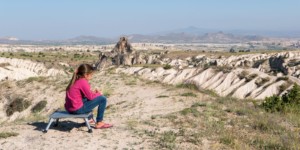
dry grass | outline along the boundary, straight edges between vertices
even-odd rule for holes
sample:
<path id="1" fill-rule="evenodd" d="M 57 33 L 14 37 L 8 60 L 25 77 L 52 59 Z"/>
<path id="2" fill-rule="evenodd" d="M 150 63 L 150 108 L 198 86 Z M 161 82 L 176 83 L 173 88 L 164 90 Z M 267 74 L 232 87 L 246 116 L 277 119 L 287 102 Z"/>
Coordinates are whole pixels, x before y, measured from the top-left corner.
<path id="1" fill-rule="evenodd" d="M 155 124 L 164 124 L 169 128 L 174 129 L 163 132 L 151 132 L 150 137 L 157 140 L 156 145 L 157 148 L 172 149 L 177 149 L 182 145 L 189 145 L 189 147 L 196 147 L 201 148 L 203 139 L 208 139 L 214 143 L 218 143 L 219 147 L 216 149 L 239 149 L 243 148 L 250 149 L 295 149 L 300 146 L 299 142 L 300 138 L 298 134 L 300 123 L 300 119 L 296 119 L 296 115 L 292 116 L 289 114 L 273 114 L 266 112 L 262 109 L 253 105 L 251 100 L 245 100 L 243 101 L 229 97 L 218 97 L 214 100 L 206 102 L 196 102 L 190 107 L 188 107 L 178 112 L 164 115 L 163 116 L 154 118 L 151 122 Z M 285 124 L 291 124 L 296 128 L 290 128 L 292 127 Z"/>
<path id="2" fill-rule="evenodd" d="M 5 138 L 3 139 L 15 136 L 18 136 L 19 134 L 15 132 L 0 132 L 0 139 Z"/>
<path id="3" fill-rule="evenodd" d="M 76 52 L 56 51 L 49 51 L 47 52 L 16 52 L 12 53 L 8 52 L 3 52 L 1 56 L 1 57 L 12 58 L 22 59 L 35 61 L 44 63 L 47 68 L 58 68 L 68 70 L 71 68 L 61 66 L 57 63 L 61 62 L 68 63 L 76 66 L 76 64 L 87 63 L 93 63 L 98 60 L 98 53 L 96 52 Z"/>

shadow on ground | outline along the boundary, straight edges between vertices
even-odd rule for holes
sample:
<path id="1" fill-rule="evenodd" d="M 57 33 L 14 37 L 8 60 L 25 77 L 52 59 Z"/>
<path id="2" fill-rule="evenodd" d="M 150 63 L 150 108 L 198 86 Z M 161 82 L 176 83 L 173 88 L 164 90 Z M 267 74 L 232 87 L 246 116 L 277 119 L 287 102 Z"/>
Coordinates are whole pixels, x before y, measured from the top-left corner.
<path id="1" fill-rule="evenodd" d="M 73 129 L 75 128 L 79 128 L 85 126 L 86 126 L 84 122 L 80 123 L 72 121 L 60 121 L 57 125 L 54 121 L 51 125 L 48 131 L 51 130 L 55 130 L 65 132 L 69 132 Z M 34 131 L 35 130 L 43 132 L 48 124 L 48 122 L 31 122 L 33 123 L 29 123 L 27 124 L 35 127 Z"/>

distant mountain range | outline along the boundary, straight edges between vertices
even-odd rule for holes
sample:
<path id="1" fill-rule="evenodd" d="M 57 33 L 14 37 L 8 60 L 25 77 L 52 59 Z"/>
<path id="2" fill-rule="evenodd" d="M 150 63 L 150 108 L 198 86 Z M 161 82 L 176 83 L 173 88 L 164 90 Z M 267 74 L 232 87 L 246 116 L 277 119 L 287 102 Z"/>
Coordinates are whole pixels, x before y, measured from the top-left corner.
<path id="1" fill-rule="evenodd" d="M 173 43 L 232 43 L 241 42 L 254 41 L 258 41 L 267 39 L 266 37 L 258 36 L 241 36 L 235 35 L 228 33 L 224 33 L 220 31 L 221 32 L 209 33 L 205 33 L 204 35 L 200 35 L 196 34 L 183 32 L 179 33 L 171 33 L 163 35 L 139 35 L 137 34 L 128 36 L 129 40 L 135 42 L 152 42 Z"/>
<path id="2" fill-rule="evenodd" d="M 291 32 L 293 31 L 288 32 L 270 31 L 257 31 L 235 30 L 229 30 L 224 32 L 211 29 L 207 29 L 199 28 L 191 26 L 186 28 L 160 32 L 145 35 L 141 34 L 136 34 L 126 35 L 131 42 L 148 42 L 171 43 L 234 43 L 241 42 L 256 41 L 267 40 L 270 38 L 276 38 L 280 37 L 289 38 L 300 38 L 300 32 Z M 18 38 L 10 37 L 0 38 L 0 44 L 19 44 L 54 45 L 61 45 L 65 44 L 67 45 L 80 44 L 84 45 L 101 44 L 112 44 L 118 42 L 118 37 L 114 38 L 108 38 L 92 36 L 79 36 L 74 38 L 63 40 L 42 40 L 38 41 L 30 40 L 19 40 Z"/>

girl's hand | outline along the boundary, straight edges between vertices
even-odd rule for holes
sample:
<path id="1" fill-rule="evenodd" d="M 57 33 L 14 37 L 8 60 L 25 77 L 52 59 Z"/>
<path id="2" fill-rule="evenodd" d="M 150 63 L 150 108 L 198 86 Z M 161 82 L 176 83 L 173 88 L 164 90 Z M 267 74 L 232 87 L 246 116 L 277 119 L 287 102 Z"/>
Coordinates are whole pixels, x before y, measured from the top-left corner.
<path id="1" fill-rule="evenodd" d="M 101 91 L 97 89 L 96 88 L 95 93 L 97 93 L 101 94 Z"/>

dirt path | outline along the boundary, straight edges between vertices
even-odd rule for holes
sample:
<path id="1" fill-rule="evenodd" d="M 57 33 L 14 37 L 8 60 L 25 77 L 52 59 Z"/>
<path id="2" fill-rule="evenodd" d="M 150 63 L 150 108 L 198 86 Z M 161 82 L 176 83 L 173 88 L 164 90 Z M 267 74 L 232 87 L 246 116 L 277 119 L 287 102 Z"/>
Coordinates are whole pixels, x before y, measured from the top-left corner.
<path id="1" fill-rule="evenodd" d="M 19 135 L 5 139 L 0 139 L 0 149 L 155 149 L 154 144 L 155 140 L 143 135 L 143 132 L 139 132 L 144 128 L 143 123 L 148 122 L 155 118 L 156 116 L 165 115 L 173 112 L 177 112 L 187 107 L 189 107 L 195 102 L 207 99 L 208 98 L 200 93 L 196 93 L 198 97 L 184 97 L 179 95 L 187 91 L 183 89 L 167 86 L 156 83 L 141 80 L 134 77 L 120 77 L 123 75 L 115 74 L 109 74 L 97 73 L 92 81 L 92 87 L 98 87 L 110 91 L 108 101 L 108 107 L 105 116 L 105 121 L 114 124 L 114 127 L 110 129 L 99 130 L 93 130 L 92 134 L 88 133 L 86 127 L 81 125 L 84 121 L 80 119 L 63 119 L 58 127 L 51 127 L 46 135 L 40 131 L 46 126 L 47 121 L 40 121 L 28 123 L 20 123 L 16 125 L 10 124 L 1 126 L 0 131 L 11 131 L 19 133 Z"/>

